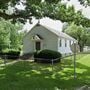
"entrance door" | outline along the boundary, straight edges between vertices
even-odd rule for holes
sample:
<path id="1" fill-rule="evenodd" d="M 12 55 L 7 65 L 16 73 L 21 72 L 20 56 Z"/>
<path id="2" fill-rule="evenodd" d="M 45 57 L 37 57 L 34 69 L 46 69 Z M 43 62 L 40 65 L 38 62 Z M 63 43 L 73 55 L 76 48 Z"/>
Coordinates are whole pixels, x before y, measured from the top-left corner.
<path id="1" fill-rule="evenodd" d="M 40 41 L 36 41 L 35 43 L 35 47 L 36 51 L 41 50 L 41 42 Z"/>

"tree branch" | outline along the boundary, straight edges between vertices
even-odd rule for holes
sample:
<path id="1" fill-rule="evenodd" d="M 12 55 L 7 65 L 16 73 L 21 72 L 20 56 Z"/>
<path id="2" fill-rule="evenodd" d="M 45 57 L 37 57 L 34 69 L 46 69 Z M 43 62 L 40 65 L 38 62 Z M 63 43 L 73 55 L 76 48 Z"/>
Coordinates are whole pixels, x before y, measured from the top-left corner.
<path id="1" fill-rule="evenodd" d="M 16 19 L 20 18 L 27 19 L 31 19 L 29 18 L 33 15 L 31 14 L 29 15 L 17 14 L 14 13 L 10 15 L 3 12 L 0 12 L 0 17 L 1 17 L 7 20 L 8 19 Z"/>

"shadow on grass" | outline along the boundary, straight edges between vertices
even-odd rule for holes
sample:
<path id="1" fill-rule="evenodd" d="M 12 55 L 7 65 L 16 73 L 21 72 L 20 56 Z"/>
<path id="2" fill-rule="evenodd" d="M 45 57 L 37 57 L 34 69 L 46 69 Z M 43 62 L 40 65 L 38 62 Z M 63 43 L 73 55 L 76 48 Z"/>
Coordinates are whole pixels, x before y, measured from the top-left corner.
<path id="1" fill-rule="evenodd" d="M 78 70 L 77 74 L 77 78 L 75 81 L 73 78 L 73 65 L 67 65 L 67 63 L 63 70 L 61 69 L 61 65 L 59 64 L 55 64 L 54 66 L 54 70 L 52 73 L 52 69 L 50 65 L 48 64 L 38 64 L 33 62 L 25 61 L 21 61 L 16 63 L 15 64 L 6 66 L 1 68 L 0 66 L 0 90 L 57 90 L 56 88 L 64 90 L 64 89 L 67 90 L 73 90 L 77 87 L 79 87 L 83 85 L 90 85 L 90 67 L 85 66 L 79 63 L 77 63 L 77 72 Z M 79 70 L 81 71 L 78 71 Z"/>

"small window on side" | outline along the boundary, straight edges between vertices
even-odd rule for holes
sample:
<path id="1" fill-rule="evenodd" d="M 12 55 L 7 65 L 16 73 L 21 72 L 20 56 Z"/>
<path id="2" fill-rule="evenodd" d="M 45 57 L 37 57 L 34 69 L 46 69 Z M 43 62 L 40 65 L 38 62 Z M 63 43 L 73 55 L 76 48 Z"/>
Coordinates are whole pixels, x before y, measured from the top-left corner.
<path id="1" fill-rule="evenodd" d="M 69 42 L 71 47 L 71 40 Z"/>
<path id="2" fill-rule="evenodd" d="M 67 47 L 67 40 L 65 38 L 65 47 Z"/>
<path id="3" fill-rule="evenodd" d="M 59 47 L 63 46 L 62 45 L 62 40 L 60 38 L 59 43 Z"/>

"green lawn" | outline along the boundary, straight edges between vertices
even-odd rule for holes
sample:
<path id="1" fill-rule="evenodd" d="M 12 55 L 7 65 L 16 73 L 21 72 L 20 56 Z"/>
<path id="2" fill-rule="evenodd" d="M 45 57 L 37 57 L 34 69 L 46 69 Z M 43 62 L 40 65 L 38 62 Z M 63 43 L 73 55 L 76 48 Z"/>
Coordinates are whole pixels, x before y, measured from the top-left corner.
<path id="1" fill-rule="evenodd" d="M 73 90 L 78 87 L 85 85 L 89 85 L 90 87 L 90 54 L 85 54 L 77 56 L 77 78 L 75 81 L 73 78 L 73 61 L 68 59 L 71 59 L 71 57 L 65 58 L 64 62 L 61 64 L 59 63 L 54 65 L 54 70 L 52 73 L 52 66 L 49 64 L 38 64 L 33 62 L 25 61 L 20 61 L 12 65 L 8 65 L 1 67 L 0 65 L 0 90 L 60 90 L 58 89 L 63 90 Z M 73 60 L 73 57 L 72 58 Z"/>
<path id="2" fill-rule="evenodd" d="M 0 64 L 4 63 L 3 62 L 0 58 Z"/>
<path id="3" fill-rule="evenodd" d="M 13 62 L 13 60 L 6 60 L 2 59 L 4 60 L 0 59 L 0 65 L 6 63 Z"/>

